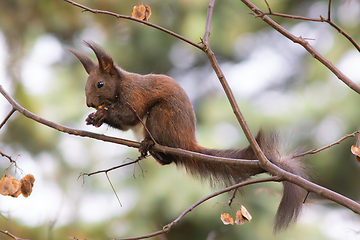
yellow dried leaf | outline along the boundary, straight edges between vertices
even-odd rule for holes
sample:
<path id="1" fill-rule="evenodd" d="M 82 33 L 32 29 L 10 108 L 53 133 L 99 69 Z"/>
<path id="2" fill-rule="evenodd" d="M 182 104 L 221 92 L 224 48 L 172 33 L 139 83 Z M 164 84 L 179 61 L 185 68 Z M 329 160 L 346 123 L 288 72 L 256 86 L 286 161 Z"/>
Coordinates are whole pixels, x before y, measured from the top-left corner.
<path id="1" fill-rule="evenodd" d="M 21 185 L 20 181 L 13 177 L 9 175 L 4 175 L 0 181 L 0 194 L 7 196 L 18 197 L 21 193 Z"/>
<path id="2" fill-rule="evenodd" d="M 359 156 L 360 156 L 360 148 L 354 145 L 351 146 L 351 151 L 354 155 Z"/>
<path id="3" fill-rule="evenodd" d="M 151 9 L 150 6 L 146 5 L 145 6 L 145 10 L 146 8 L 145 13 L 145 17 L 144 21 L 148 21 L 150 17 L 152 12 L 151 13 Z"/>
<path id="4" fill-rule="evenodd" d="M 237 225 L 243 225 L 245 223 L 245 219 L 242 215 L 240 210 L 239 209 L 236 213 L 236 217 L 235 222 Z"/>
<path id="5" fill-rule="evenodd" d="M 351 151 L 355 156 L 356 160 L 360 163 L 360 147 L 359 147 L 352 145 L 351 147 Z"/>
<path id="6" fill-rule="evenodd" d="M 240 209 L 236 212 L 236 218 L 235 222 L 237 225 L 241 225 L 245 223 L 245 221 L 249 221 L 250 222 L 252 218 L 252 217 L 244 206 L 241 205 Z"/>
<path id="7" fill-rule="evenodd" d="M 252 218 L 252 217 L 245 207 L 243 206 L 241 206 L 241 210 L 240 208 L 241 213 L 246 220 L 250 222 Z"/>
<path id="8" fill-rule="evenodd" d="M 21 186 L 21 192 L 24 197 L 28 197 L 31 194 L 32 190 L 35 180 L 34 176 L 31 174 L 29 174 L 20 180 Z"/>
<path id="9" fill-rule="evenodd" d="M 141 4 L 141 5 L 134 6 L 132 12 L 132 17 L 135 18 L 146 21 L 148 21 L 151 15 L 151 10 L 150 6 Z"/>
<path id="10" fill-rule="evenodd" d="M 233 219 L 230 215 L 231 214 L 226 213 L 222 213 L 221 215 L 221 219 L 224 225 L 229 225 L 229 224 L 233 225 L 234 224 L 234 220 Z"/>

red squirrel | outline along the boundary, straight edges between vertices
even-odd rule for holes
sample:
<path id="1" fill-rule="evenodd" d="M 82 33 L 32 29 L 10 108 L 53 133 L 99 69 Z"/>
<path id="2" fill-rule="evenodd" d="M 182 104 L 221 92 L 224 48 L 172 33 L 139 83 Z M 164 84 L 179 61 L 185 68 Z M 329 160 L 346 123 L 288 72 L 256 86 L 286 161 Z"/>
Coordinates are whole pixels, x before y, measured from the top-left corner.
<path id="1" fill-rule="evenodd" d="M 243 149 L 231 150 L 220 150 L 204 148 L 198 144 L 195 135 L 195 114 L 188 96 L 180 85 L 173 79 L 165 75 L 150 74 L 144 75 L 128 72 L 116 65 L 111 57 L 98 45 L 94 43 L 85 42 L 96 54 L 98 64 L 94 63 L 89 57 L 82 53 L 70 50 L 80 61 L 89 75 L 85 86 L 86 100 L 87 107 L 95 108 L 96 112 L 90 113 L 86 120 L 86 124 L 98 127 L 105 123 L 112 127 L 125 131 L 131 129 L 135 133 L 137 140 L 141 141 L 140 148 L 141 154 L 145 155 L 155 143 L 175 148 L 179 148 L 208 155 L 227 158 L 252 160 L 257 159 L 255 154 L 250 146 Z M 149 152 L 162 166 L 173 162 L 178 166 L 183 166 L 188 172 L 197 177 L 208 180 L 211 184 L 219 182 L 227 186 L 240 182 L 265 171 L 257 165 L 253 166 L 205 161 L 157 152 Z M 276 215 L 274 231 L 277 232 L 285 228 L 298 217 L 307 192 L 300 187 L 285 181 L 283 196 Z M 281 157 L 278 151 L 278 141 L 275 136 L 265 137 L 261 129 L 256 138 L 260 147 L 270 161 L 280 167 L 297 175 L 306 177 L 306 172 L 303 163 L 291 159 L 291 156 Z"/>

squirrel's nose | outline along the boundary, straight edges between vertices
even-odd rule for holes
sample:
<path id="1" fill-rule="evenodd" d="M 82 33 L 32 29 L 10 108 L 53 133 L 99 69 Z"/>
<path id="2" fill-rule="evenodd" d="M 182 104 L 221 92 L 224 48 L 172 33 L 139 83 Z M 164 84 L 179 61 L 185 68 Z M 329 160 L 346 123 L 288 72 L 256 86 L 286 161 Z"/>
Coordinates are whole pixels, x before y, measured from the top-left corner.
<path id="1" fill-rule="evenodd" d="M 86 103 L 88 107 L 95 108 L 94 104 L 89 101 L 86 102 Z"/>

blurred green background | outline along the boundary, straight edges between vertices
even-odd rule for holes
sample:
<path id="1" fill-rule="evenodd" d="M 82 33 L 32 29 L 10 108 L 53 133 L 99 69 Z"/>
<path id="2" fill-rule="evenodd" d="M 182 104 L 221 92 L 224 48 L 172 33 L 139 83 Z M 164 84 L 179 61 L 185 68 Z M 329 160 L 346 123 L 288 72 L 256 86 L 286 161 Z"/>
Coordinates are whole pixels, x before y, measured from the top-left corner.
<path id="1" fill-rule="evenodd" d="M 85 118 L 92 110 L 85 106 L 84 86 L 87 76 L 81 64 L 65 48 L 72 48 L 86 53 L 94 59 L 93 53 L 82 44 L 83 40 L 95 41 L 114 57 L 115 62 L 128 71 L 146 74 L 152 72 L 170 75 L 182 85 L 190 97 L 197 116 L 197 138 L 201 145 L 213 148 L 230 148 L 245 147 L 247 143 L 220 85 L 204 54 L 200 51 L 171 36 L 142 24 L 109 16 L 86 12 L 61 0 L 48 1 L 0 0 L 0 83 L 23 107 L 49 120 L 71 127 L 134 140 L 132 132 L 122 132 L 102 126 L 99 130 L 85 124 Z M 36 123 L 16 113 L 0 131 L 0 151 L 12 156 L 22 170 L 9 167 L 8 158 L 0 158 L 0 171 L 21 178 L 30 172 L 36 178 L 33 194 L 28 198 L 13 198 L 0 196 L 0 229 L 9 231 L 19 237 L 30 239 L 67 239 L 72 236 L 81 239 L 106 239 L 136 236 L 159 230 L 195 202 L 213 192 L 208 185 L 192 178 L 172 165 L 158 168 L 151 157 L 140 164 L 109 172 L 109 176 L 123 206 L 120 206 L 104 174 L 77 179 L 80 173 L 106 169 L 137 158 L 137 150 L 109 143 L 66 135 Z M 303 49 L 283 37 L 260 20 L 253 17 L 241 1 L 223 0 L 216 3 L 213 16 L 210 44 L 233 90 L 239 105 L 254 134 L 262 126 L 266 131 L 276 128 L 284 136 L 285 153 L 300 148 L 304 150 L 325 146 L 359 129 L 359 95 L 340 82 L 331 72 L 315 60 Z M 360 218 L 349 210 L 312 195 L 297 224 L 276 236 L 272 235 L 273 221 L 282 189 L 278 182 L 245 187 L 245 194 L 237 196 L 235 201 L 243 203 L 253 217 L 252 221 L 241 226 L 224 226 L 220 220 L 220 214 L 225 211 L 235 216 L 236 204 L 232 209 L 216 202 L 227 202 L 230 195 L 226 194 L 206 202 L 187 215 L 167 234 L 153 239 L 359 239 Z M 349 148 L 357 141 L 351 137 L 337 146 L 305 159 L 312 169 L 314 182 L 359 201 L 360 197 L 360 168 Z M 346 39 L 327 24 L 301 21 L 274 17 L 276 21 L 294 34 L 308 39 L 311 44 L 356 83 L 360 84 L 360 54 Z M 203 36 L 208 0 L 144 0 L 152 9 L 150 21 L 196 42 Z M 358 0 L 346 1 L 333 1 L 332 19 L 360 44 L 360 4 Z M 327 16 L 327 1 L 299 0 L 268 0 L 273 11 L 310 17 Z M 132 9 L 141 0 L 81 0 L 81 4 L 130 16 Z M 1 121 L 12 108 L 1 95 L 0 100 L 0 117 Z M 266 11 L 265 1 L 252 1 Z M 0 234 L 0 240 L 10 238 Z"/>

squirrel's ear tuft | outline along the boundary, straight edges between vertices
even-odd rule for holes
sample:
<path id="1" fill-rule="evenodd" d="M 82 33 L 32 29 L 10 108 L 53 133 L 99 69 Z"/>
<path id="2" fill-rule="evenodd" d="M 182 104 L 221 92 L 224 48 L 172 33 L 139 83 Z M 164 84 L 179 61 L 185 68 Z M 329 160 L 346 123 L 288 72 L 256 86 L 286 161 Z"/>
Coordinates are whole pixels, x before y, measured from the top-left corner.
<path id="1" fill-rule="evenodd" d="M 75 55 L 80 61 L 84 67 L 87 73 L 90 74 L 90 73 L 96 66 L 92 60 L 89 57 L 82 53 L 71 49 L 68 49 L 68 51 L 69 51 Z"/>
<path id="2" fill-rule="evenodd" d="M 99 68 L 101 72 L 109 74 L 116 74 L 116 67 L 112 58 L 97 44 L 93 42 L 90 42 L 84 41 L 86 45 L 92 49 L 96 55 L 97 58 L 99 63 Z"/>

